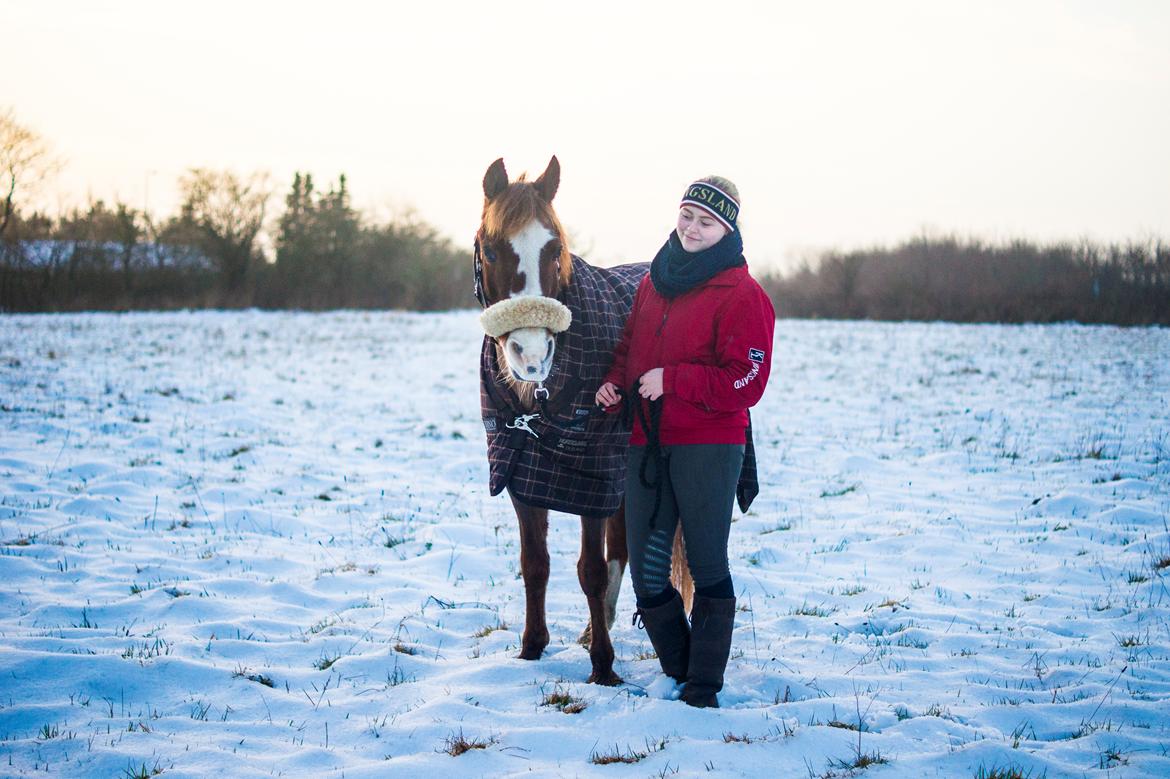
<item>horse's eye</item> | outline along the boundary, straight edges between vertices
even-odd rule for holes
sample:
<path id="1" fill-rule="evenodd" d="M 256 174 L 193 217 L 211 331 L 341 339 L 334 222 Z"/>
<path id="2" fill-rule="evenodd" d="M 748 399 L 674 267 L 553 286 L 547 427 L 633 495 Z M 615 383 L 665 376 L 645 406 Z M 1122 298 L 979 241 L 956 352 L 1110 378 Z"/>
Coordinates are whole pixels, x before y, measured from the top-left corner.
<path id="1" fill-rule="evenodd" d="M 483 246 L 483 255 L 486 260 L 493 263 L 496 259 L 496 254 L 494 250 L 489 246 Z"/>

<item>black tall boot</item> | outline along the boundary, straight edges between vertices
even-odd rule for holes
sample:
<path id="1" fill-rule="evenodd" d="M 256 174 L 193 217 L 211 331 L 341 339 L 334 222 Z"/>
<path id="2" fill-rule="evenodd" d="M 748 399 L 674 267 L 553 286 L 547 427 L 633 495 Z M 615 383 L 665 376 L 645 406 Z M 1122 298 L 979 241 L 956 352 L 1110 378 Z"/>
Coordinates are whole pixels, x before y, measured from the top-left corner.
<path id="1" fill-rule="evenodd" d="M 693 598 L 691 618 L 691 637 L 687 679 L 680 698 L 689 705 L 696 707 L 718 707 L 716 695 L 723 687 L 724 674 L 730 651 L 736 603 L 736 598 L 710 598 L 697 594 Z"/>
<path id="2" fill-rule="evenodd" d="M 682 600 L 678 592 L 674 590 L 672 598 L 663 605 L 652 607 L 639 606 L 635 619 L 640 616 L 660 663 L 664 673 L 679 682 L 687 680 L 688 660 L 690 649 L 690 633 Z"/>

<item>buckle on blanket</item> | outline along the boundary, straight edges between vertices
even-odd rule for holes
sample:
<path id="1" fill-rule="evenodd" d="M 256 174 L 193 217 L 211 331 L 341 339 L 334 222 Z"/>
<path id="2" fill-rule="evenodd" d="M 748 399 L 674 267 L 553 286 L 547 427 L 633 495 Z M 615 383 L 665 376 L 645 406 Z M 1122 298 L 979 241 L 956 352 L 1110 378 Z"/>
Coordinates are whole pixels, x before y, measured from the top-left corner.
<path id="1" fill-rule="evenodd" d="M 540 414 L 527 414 L 518 416 L 510 422 L 505 425 L 508 429 L 519 430 L 529 433 L 535 438 L 539 438 L 539 435 L 529 426 L 529 422 L 535 419 L 539 419 Z"/>

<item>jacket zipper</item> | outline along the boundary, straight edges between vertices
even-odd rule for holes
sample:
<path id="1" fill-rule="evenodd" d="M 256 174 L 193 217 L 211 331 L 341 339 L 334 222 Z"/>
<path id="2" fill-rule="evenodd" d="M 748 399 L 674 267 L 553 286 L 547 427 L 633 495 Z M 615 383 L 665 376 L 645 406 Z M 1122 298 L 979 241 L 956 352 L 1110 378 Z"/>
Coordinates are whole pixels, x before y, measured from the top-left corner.
<path id="1" fill-rule="evenodd" d="M 663 312 L 662 319 L 656 331 L 656 336 L 661 336 L 667 321 L 670 309 L 673 304 L 673 300 L 668 300 L 667 305 Z"/>

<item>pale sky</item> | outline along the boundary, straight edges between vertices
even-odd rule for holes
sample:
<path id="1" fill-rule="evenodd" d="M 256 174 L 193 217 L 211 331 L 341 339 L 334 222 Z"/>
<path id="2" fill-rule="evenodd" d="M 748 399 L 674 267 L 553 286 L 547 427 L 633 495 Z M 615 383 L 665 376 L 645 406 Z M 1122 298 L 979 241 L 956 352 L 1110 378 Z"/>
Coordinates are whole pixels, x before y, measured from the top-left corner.
<path id="1" fill-rule="evenodd" d="M 1170 4 L 1161 0 L 917 2 L 414 2 L 221 2 L 0 0 L 0 104 L 47 139 L 67 164 L 43 196 L 56 207 L 83 203 L 90 195 L 169 215 L 176 209 L 176 181 L 191 166 L 270 172 L 276 185 L 275 214 L 296 170 L 311 172 L 321 185 L 345 172 L 357 207 L 383 216 L 408 207 L 462 245 L 470 245 L 482 204 L 481 180 L 488 165 L 502 155 L 511 174 L 539 174 L 553 153 L 562 164 L 557 213 L 576 239 L 573 249 L 598 265 L 650 259 L 673 226 L 679 197 L 690 180 L 709 173 L 724 175 L 740 186 L 746 254 L 753 268 L 780 267 L 820 249 L 890 244 L 926 231 L 1005 239 L 1170 237 Z"/>

